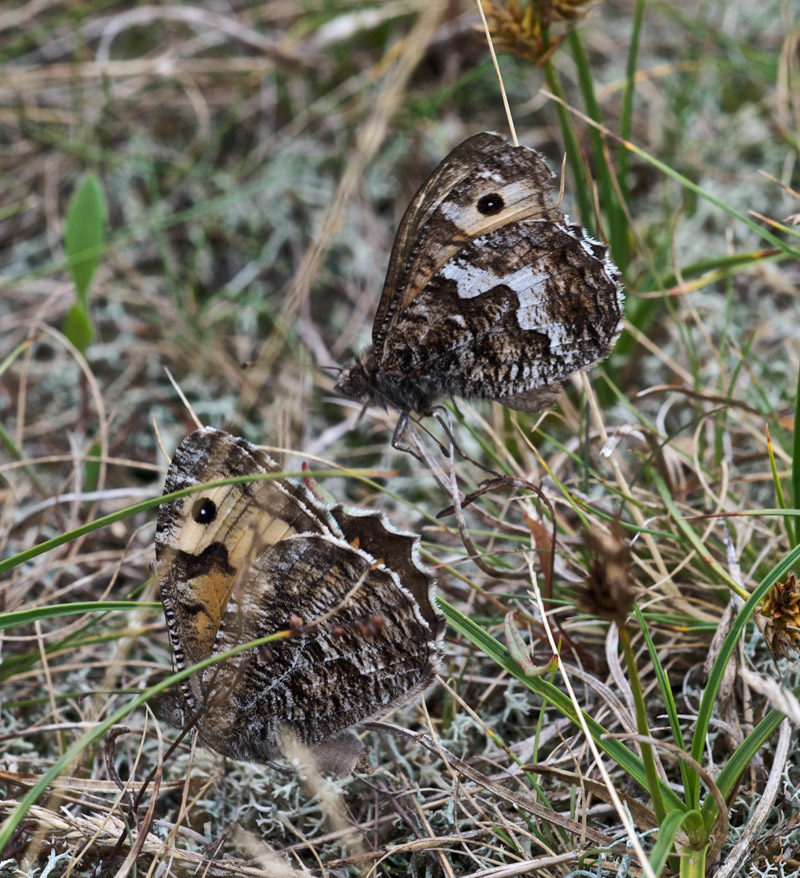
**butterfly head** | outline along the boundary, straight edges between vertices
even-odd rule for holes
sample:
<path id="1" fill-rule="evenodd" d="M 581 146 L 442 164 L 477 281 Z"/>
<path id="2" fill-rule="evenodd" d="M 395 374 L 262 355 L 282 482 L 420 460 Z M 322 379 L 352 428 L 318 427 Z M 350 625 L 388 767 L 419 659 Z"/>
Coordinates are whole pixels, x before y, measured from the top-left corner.
<path id="1" fill-rule="evenodd" d="M 418 369 L 413 369 L 408 355 L 412 353 L 409 348 L 400 348 L 396 353 L 400 364 L 394 364 L 392 368 L 384 368 L 377 359 L 371 346 L 358 354 L 352 364 L 343 370 L 334 388 L 335 392 L 348 399 L 393 408 L 404 413 L 416 411 L 422 414 L 430 414 L 432 403 L 442 395 L 441 389 L 433 382 L 420 375 Z"/>
<path id="2" fill-rule="evenodd" d="M 379 395 L 376 385 L 376 376 L 378 368 L 373 348 L 369 347 L 357 355 L 352 364 L 343 370 L 334 388 L 335 392 L 348 399 L 363 402 L 374 402 Z"/>

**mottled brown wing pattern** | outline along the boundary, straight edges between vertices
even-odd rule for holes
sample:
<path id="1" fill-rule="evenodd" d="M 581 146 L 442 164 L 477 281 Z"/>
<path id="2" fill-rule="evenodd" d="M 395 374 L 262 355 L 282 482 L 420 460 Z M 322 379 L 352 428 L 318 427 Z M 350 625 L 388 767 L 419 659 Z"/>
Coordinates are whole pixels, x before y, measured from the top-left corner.
<path id="1" fill-rule="evenodd" d="M 296 532 L 328 532 L 332 521 L 325 511 L 316 511 L 310 503 L 308 492 L 288 480 L 275 479 L 213 488 L 162 505 L 159 510 L 156 537 L 157 568 L 176 664 L 180 669 L 211 656 L 223 612 L 238 573 L 262 546 L 273 544 Z M 164 492 L 169 493 L 206 482 L 226 478 L 279 472 L 277 465 L 255 447 L 230 435 L 211 430 L 200 430 L 188 437 L 177 448 L 167 475 Z"/>
<path id="2" fill-rule="evenodd" d="M 160 507 L 156 542 L 157 572 L 177 668 L 265 635 L 294 628 L 294 636 L 222 661 L 190 678 L 182 692 L 186 715 L 195 716 L 201 742 L 228 756 L 264 762 L 280 755 L 279 735 L 286 730 L 304 743 L 335 750 L 352 726 L 403 703 L 431 683 L 440 659 L 444 621 L 433 601 L 433 577 L 419 562 L 417 536 L 393 530 L 379 513 L 351 513 L 339 506 L 327 509 L 303 487 L 283 478 L 208 489 Z M 168 474 L 165 492 L 229 476 L 277 472 L 277 467 L 263 452 L 243 440 L 209 429 L 193 433 L 179 446 Z"/>
<path id="3" fill-rule="evenodd" d="M 609 258 L 606 246 L 591 239 L 581 226 L 571 223 L 551 201 L 552 176 L 541 156 L 533 150 L 512 145 L 499 135 L 486 132 L 464 142 L 443 161 L 412 202 L 401 225 L 373 329 L 373 346 L 360 353 L 339 378 L 335 389 L 345 397 L 391 405 L 406 414 L 412 409 L 428 415 L 437 399 L 448 395 L 496 400 L 519 410 L 535 411 L 555 403 L 561 382 L 570 374 L 589 367 L 606 356 L 621 330 L 623 302 L 619 273 Z"/>

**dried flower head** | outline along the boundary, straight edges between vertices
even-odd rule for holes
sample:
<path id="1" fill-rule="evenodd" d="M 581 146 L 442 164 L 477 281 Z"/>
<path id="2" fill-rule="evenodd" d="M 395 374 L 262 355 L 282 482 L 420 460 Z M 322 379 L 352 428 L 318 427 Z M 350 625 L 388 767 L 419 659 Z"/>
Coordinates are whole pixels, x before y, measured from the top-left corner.
<path id="1" fill-rule="evenodd" d="M 760 607 L 760 613 L 767 619 L 764 629 L 764 636 L 773 655 L 787 656 L 791 650 L 800 651 L 800 593 L 795 575 L 792 571 L 784 581 L 775 583 L 765 597 Z"/>
<path id="2" fill-rule="evenodd" d="M 631 578 L 632 556 L 629 543 L 624 538 L 622 527 L 618 521 L 613 525 L 610 533 L 584 531 L 583 543 L 593 556 L 588 575 L 577 595 L 577 605 L 587 613 L 622 625 L 630 612 L 637 595 L 637 589 Z"/>
<path id="3" fill-rule="evenodd" d="M 521 3 L 516 0 L 496 2 L 481 0 L 495 48 L 499 52 L 506 52 L 530 59 L 539 65 L 546 62 L 566 37 L 572 27 L 586 15 L 596 0 L 531 0 Z M 558 32 L 551 32 L 552 24 L 560 25 Z"/>

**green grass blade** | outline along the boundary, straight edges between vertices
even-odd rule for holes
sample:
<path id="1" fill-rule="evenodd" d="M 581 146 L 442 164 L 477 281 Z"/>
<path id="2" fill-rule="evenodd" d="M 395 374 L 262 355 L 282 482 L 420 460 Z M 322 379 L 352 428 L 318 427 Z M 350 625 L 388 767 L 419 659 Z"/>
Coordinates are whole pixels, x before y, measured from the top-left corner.
<path id="1" fill-rule="evenodd" d="M 628 265 L 628 225 L 626 216 L 620 205 L 616 187 L 612 179 L 613 172 L 609 165 L 601 131 L 596 127 L 590 127 L 589 134 L 592 141 L 594 166 L 598 182 L 600 203 L 608 218 L 607 236 L 613 260 L 623 271 Z M 578 75 L 578 79 L 587 112 L 598 124 L 602 120 L 600 107 L 596 98 L 592 73 L 586 53 L 577 28 L 571 31 L 568 40 Z"/>
<path id="2" fill-rule="evenodd" d="M 755 756 L 774 733 L 786 715 L 773 708 L 755 727 L 736 750 L 715 779 L 717 786 L 726 801 L 735 788 L 740 778 L 752 761 Z M 716 820 L 718 812 L 716 802 L 712 796 L 708 796 L 701 809 L 706 828 L 710 830 Z M 800 684 L 791 691 L 794 696 L 800 698 Z"/>
<path id="3" fill-rule="evenodd" d="M 668 487 L 660 474 L 653 469 L 652 473 L 654 484 L 670 515 L 698 553 L 698 555 L 731 590 L 744 600 L 748 599 L 748 594 L 720 563 L 713 558 L 689 523 L 683 516 L 673 500 Z"/>
<path id="4" fill-rule="evenodd" d="M 567 111 L 582 118 L 588 124 L 599 129 L 609 137 L 618 142 L 632 153 L 657 169 L 666 176 L 676 181 L 684 188 L 712 204 L 751 230 L 758 236 L 794 259 L 800 259 L 800 249 L 791 247 L 757 222 L 726 203 L 682 174 L 631 142 L 616 135 L 607 128 L 567 104 L 560 94 L 553 93 L 549 96 Z"/>
<path id="5" fill-rule="evenodd" d="M 79 352 L 85 352 L 94 337 L 94 327 L 87 308 L 82 301 L 76 301 L 71 306 L 66 315 L 62 325 L 62 331 Z"/>
<path id="6" fill-rule="evenodd" d="M 794 419 L 794 427 L 792 439 L 792 481 L 793 503 L 794 508 L 800 508 L 800 372 L 799 370 L 795 396 Z M 800 520 L 794 517 L 794 545 L 800 544 Z"/>
<path id="7" fill-rule="evenodd" d="M 437 601 L 447 618 L 448 622 L 501 667 L 536 694 L 552 703 L 556 709 L 578 726 L 578 722 L 572 702 L 563 692 L 541 677 L 528 677 L 500 643 L 490 634 L 439 596 Z M 584 713 L 584 718 L 597 745 L 605 752 L 632 778 L 644 789 L 648 789 L 647 779 L 642 762 L 634 753 L 620 742 L 609 737 L 607 731 L 591 717 Z M 683 802 L 663 781 L 659 781 L 661 793 L 668 810 L 684 808 Z"/>
<path id="8" fill-rule="evenodd" d="M 699 705 L 690 755 L 698 762 L 702 762 L 703 750 L 711 719 L 725 669 L 740 637 L 754 612 L 765 595 L 775 582 L 782 578 L 797 564 L 800 557 L 799 545 L 771 570 L 749 597 L 735 618 L 714 662 Z M 696 778 L 691 785 L 692 798 L 687 787 L 687 802 L 692 808 L 698 805 L 699 789 Z M 728 792 L 720 784 L 718 778 L 718 785 L 725 796 Z M 757 728 L 763 726 L 761 722 Z"/>
<path id="9" fill-rule="evenodd" d="M 93 174 L 89 174 L 84 179 L 71 198 L 66 214 L 64 240 L 70 270 L 76 288 L 77 298 L 85 310 L 88 305 L 88 292 L 92 277 L 101 260 L 105 233 L 107 210 L 104 195 L 98 178 Z"/>
<path id="10" fill-rule="evenodd" d="M 633 18 L 630 43 L 628 49 L 626 65 L 625 83 L 620 112 L 620 134 L 623 139 L 629 140 L 632 128 L 632 114 L 638 54 L 645 4 L 645 0 L 637 0 Z M 629 158 L 629 152 L 623 149 L 619 151 L 618 162 L 618 178 L 623 198 L 627 203 L 629 196 L 628 176 Z"/>
<path id="11" fill-rule="evenodd" d="M 343 476 L 343 470 L 326 470 L 314 471 L 310 470 L 305 472 L 291 473 L 265 473 L 234 477 L 196 485 L 165 495 L 160 495 L 125 508 L 85 524 L 45 541 L 0 562 L 0 574 L 37 556 L 73 540 L 131 516 L 151 509 L 171 500 L 190 495 L 207 488 L 263 480 L 283 479 L 289 477 L 305 478 Z M 374 474 L 374 470 L 363 470 L 351 469 L 346 471 L 346 475 L 359 478 L 368 473 Z"/>
<path id="12" fill-rule="evenodd" d="M 634 603 L 634 612 L 639 623 L 655 673 L 672 733 L 674 744 L 681 750 L 685 752 L 686 748 L 671 685 L 666 672 L 659 658 L 657 650 L 648 630 L 645 617 L 638 605 Z M 688 779 L 691 769 L 683 759 L 679 759 L 678 762 L 681 773 L 684 790 L 687 786 Z"/>
<path id="13" fill-rule="evenodd" d="M 675 839 L 687 816 L 686 812 L 681 810 L 672 810 L 665 817 L 659 826 L 657 838 L 650 855 L 649 862 L 656 876 L 660 875 L 670 856 L 674 851 L 674 845 Z"/>
<path id="14" fill-rule="evenodd" d="M 769 426 L 765 424 L 767 436 L 767 450 L 769 463 L 775 491 L 776 502 L 781 509 L 786 510 L 788 509 L 784 494 L 775 459 L 773 446 Z M 790 519 L 785 516 L 782 520 L 783 525 L 790 545 L 796 545 L 798 541 L 795 537 L 793 524 L 796 519 Z M 794 489 L 795 458 L 793 457 L 792 473 L 793 479 L 793 491 Z M 793 455 L 795 451 L 796 440 L 793 438 Z M 795 425 L 797 425 L 797 409 L 795 412 Z"/>
<path id="15" fill-rule="evenodd" d="M 648 783 L 648 788 L 656 817 L 659 823 L 666 817 L 666 809 L 660 793 L 661 786 L 652 745 L 649 739 L 652 735 L 647 718 L 647 713 L 641 681 L 627 626 L 619 626 L 619 641 L 625 660 L 628 676 L 628 682 L 630 687 L 635 709 L 635 716 L 637 731 L 642 738 L 640 742 L 641 756 Z"/>
<path id="16" fill-rule="evenodd" d="M 581 155 L 581 148 L 570 121 L 569 115 L 566 109 L 566 103 L 563 99 L 564 94 L 557 71 L 551 60 L 542 65 L 550 91 L 562 98 L 562 102 L 558 104 L 556 109 L 560 124 L 567 158 L 567 162 L 574 178 L 574 185 L 572 189 L 577 203 L 580 220 L 590 234 L 596 236 L 596 224 L 590 194 L 590 187 L 585 168 Z"/>
<path id="17" fill-rule="evenodd" d="M 161 608 L 161 602 L 114 601 L 88 601 L 68 604 L 56 604 L 0 614 L 0 630 L 31 624 L 46 619 L 70 615 L 92 613 L 106 613 L 112 611 L 126 611 L 146 609 L 153 609 L 157 610 Z"/>

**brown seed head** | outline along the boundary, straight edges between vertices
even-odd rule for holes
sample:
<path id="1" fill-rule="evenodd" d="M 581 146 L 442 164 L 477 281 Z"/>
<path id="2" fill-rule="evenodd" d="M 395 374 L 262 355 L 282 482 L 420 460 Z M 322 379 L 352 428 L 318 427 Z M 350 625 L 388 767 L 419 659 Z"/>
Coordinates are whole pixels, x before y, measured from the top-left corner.
<path id="1" fill-rule="evenodd" d="M 515 54 L 541 64 L 549 59 L 576 23 L 585 17 L 595 0 L 529 0 L 521 3 L 516 0 L 505 0 L 498 2 L 491 0 L 481 0 L 495 48 L 499 52 Z M 550 31 L 553 24 L 561 25 L 558 33 Z"/>
<path id="2" fill-rule="evenodd" d="M 760 607 L 760 614 L 766 618 L 764 636 L 773 655 L 786 657 L 792 650 L 800 652 L 800 592 L 795 574 L 792 572 L 784 581 L 775 583 L 765 597 Z"/>
<path id="3" fill-rule="evenodd" d="M 615 521 L 610 534 L 585 531 L 583 535 L 584 544 L 593 556 L 588 575 L 577 595 L 577 605 L 587 613 L 622 625 L 630 612 L 637 595 L 637 589 L 631 578 L 632 557 L 629 543 L 624 538 L 620 523 Z"/>

